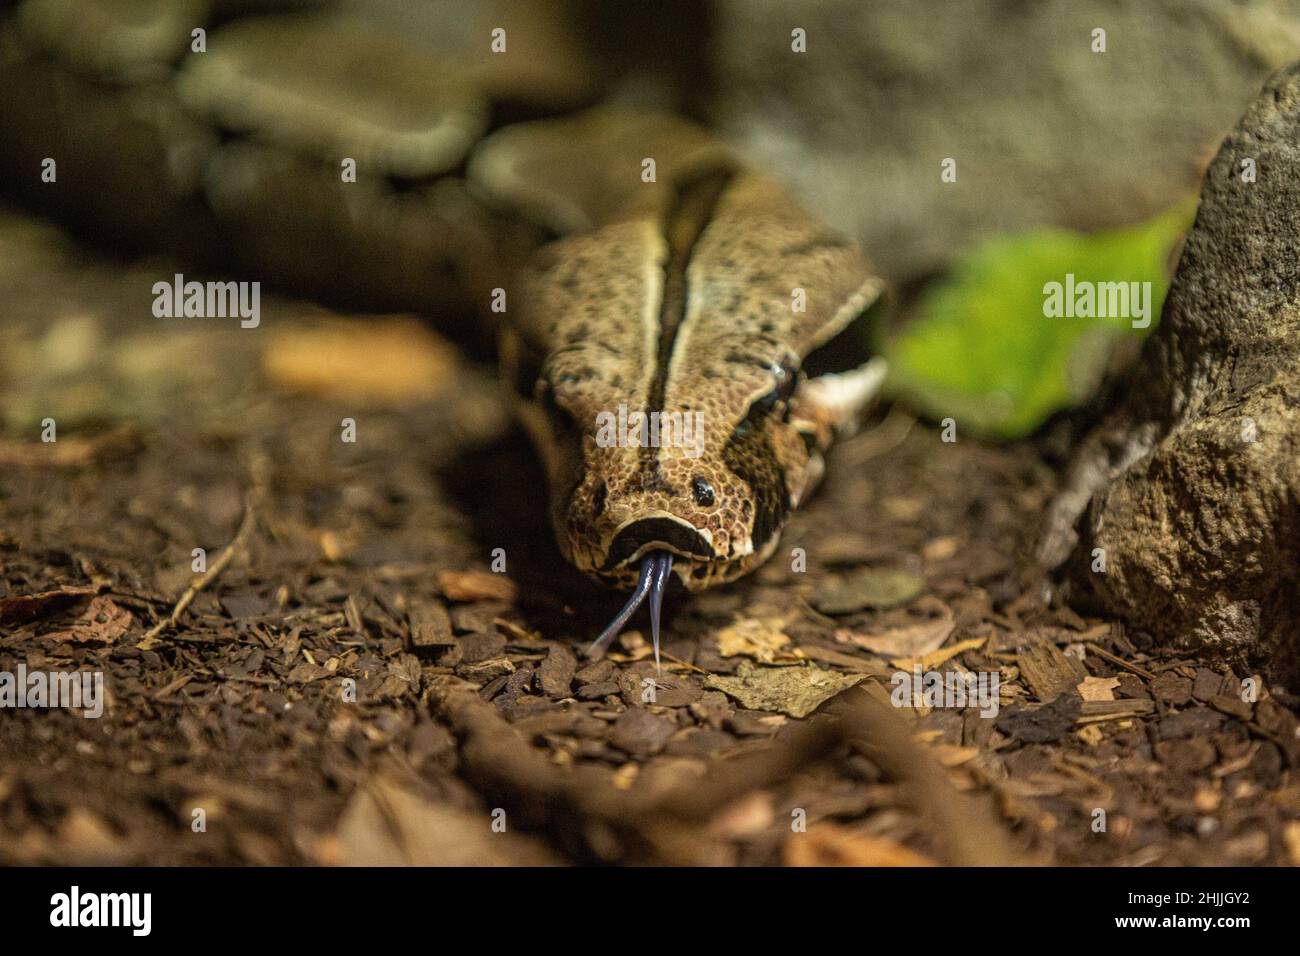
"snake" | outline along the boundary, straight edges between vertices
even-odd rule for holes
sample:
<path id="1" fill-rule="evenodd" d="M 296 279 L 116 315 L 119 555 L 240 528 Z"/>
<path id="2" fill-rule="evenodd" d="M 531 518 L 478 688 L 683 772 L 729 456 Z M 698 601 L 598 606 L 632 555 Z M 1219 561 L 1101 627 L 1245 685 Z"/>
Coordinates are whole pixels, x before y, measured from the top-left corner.
<path id="1" fill-rule="evenodd" d="M 773 556 L 788 519 L 820 482 L 832 443 L 854 430 L 884 378 L 883 360 L 870 354 L 863 326 L 886 286 L 857 244 L 808 213 L 780 185 L 703 127 L 667 113 L 596 101 L 562 69 L 522 71 L 494 53 L 509 53 L 511 26 L 477 36 L 477 49 L 433 52 L 391 27 L 324 4 L 241 4 L 212 0 L 24 0 L 7 13 L 0 31 L 1 172 L 18 198 L 100 241 L 128 249 L 168 250 L 206 268 L 240 269 L 326 301 L 414 311 L 447 320 L 466 312 L 497 341 L 502 384 L 545 469 L 554 537 L 564 558 L 599 585 L 631 592 L 626 604 L 590 646 L 604 649 L 648 601 L 655 662 L 659 666 L 662 601 L 674 578 L 689 593 L 737 580 Z M 38 177 L 50 156 L 59 159 L 58 189 Z M 527 23 L 512 38 L 529 50 Z"/>

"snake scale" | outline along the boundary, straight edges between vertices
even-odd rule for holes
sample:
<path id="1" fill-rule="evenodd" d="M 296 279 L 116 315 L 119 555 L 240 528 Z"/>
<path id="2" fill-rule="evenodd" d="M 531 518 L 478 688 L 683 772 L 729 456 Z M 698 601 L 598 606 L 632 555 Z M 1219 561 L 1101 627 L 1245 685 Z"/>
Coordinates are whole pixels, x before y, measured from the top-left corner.
<path id="1" fill-rule="evenodd" d="M 201 269 L 261 279 L 332 303 L 431 314 L 454 335 L 485 329 L 498 338 L 503 379 L 548 475 L 552 521 L 562 555 L 593 580 L 633 592 L 626 606 L 595 643 L 610 641 L 648 596 L 657 661 L 661 601 L 672 576 L 691 592 L 739 578 L 771 556 L 787 518 L 818 482 L 831 441 L 850 428 L 881 382 L 882 364 L 864 352 L 861 320 L 884 286 L 856 245 L 804 213 L 775 181 L 749 166 L 707 131 L 671 115 L 609 105 L 534 32 L 537 18 L 476 28 L 438 51 L 384 24 L 323 4 L 221 0 L 28 0 L 6 4 L 0 35 L 1 173 L 19 197 L 114 249 L 167 251 Z M 43 161 L 57 158 L 57 185 L 40 181 Z"/>

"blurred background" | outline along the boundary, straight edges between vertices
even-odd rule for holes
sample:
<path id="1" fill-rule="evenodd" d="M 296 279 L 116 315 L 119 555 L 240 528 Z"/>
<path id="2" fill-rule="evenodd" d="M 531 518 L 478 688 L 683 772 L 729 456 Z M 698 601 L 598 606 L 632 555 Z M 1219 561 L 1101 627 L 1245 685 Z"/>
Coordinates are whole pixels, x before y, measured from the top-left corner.
<path id="1" fill-rule="evenodd" d="M 1070 273 L 1101 281 L 1150 281 L 1162 296 L 1209 157 L 1273 69 L 1300 55 L 1300 0 L 802 0 L 459 2 L 455 0 L 0 0 L 0 669 L 103 670 L 112 695 L 102 721 L 26 708 L 0 718 L 0 861 L 98 863 L 943 862 L 944 838 L 916 813 L 900 775 L 851 747 L 704 820 L 627 824 L 619 795 L 695 784 L 721 764 L 802 727 L 809 712 L 844 687 L 882 687 L 900 661 L 1002 672 L 1006 725 L 945 708 L 917 712 L 917 733 L 955 788 L 980 796 L 1025 852 L 1066 863 L 1300 863 L 1294 716 L 1270 700 L 1234 714 L 1207 706 L 1238 678 L 1155 653 L 1120 623 L 1042 605 L 1041 582 L 1023 571 L 1068 444 L 1046 421 L 1088 402 L 1142 338 L 1128 321 L 1044 321 L 1042 285 Z M 812 211 L 858 240 L 894 286 L 894 311 L 875 343 L 892 360 L 892 398 L 832 459 L 824 489 L 792 519 L 784 544 L 806 550 L 807 574 L 776 558 L 740 584 L 672 603 L 663 677 L 634 629 L 604 662 L 575 657 L 623 601 L 572 574 L 552 545 L 536 462 L 496 389 L 490 295 L 548 236 L 544 229 L 486 201 L 466 174 L 474 146 L 496 129 L 601 104 L 666 110 L 697 120 L 782 182 Z M 154 315 L 154 283 L 184 277 L 263 282 L 260 323 Z M 459 680 L 486 709 L 474 749 L 440 693 Z M 485 836 L 499 794 L 539 813 L 529 835 Z M 495 759 L 508 722 L 546 769 Z M 1086 712 L 1025 710 L 1087 685 Z M 196 592 L 195 548 L 230 560 Z M 790 806 L 810 808 L 808 841 L 791 837 Z M 642 706 L 641 680 L 661 679 L 656 707 Z M 924 423 L 959 419 L 955 444 Z M 1091 827 L 1099 803 L 1112 814 L 1104 840 Z M 356 681 L 356 705 L 339 702 L 338 679 Z M 496 548 L 509 555 L 506 576 L 488 570 Z M 340 156 L 356 159 L 356 182 L 341 176 Z"/>

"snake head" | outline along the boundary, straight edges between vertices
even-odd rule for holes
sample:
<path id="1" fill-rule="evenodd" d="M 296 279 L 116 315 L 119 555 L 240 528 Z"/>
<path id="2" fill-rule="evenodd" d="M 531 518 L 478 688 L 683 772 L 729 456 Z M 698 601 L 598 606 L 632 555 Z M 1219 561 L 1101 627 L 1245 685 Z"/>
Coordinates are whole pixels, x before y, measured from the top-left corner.
<path id="1" fill-rule="evenodd" d="M 737 579 L 770 557 L 789 516 L 821 477 L 825 448 L 880 384 L 881 363 L 867 363 L 861 320 L 884 288 L 856 245 L 808 216 L 773 182 L 730 163 L 672 161 L 680 167 L 656 187 L 616 189 L 621 201 L 592 205 L 582 231 L 565 235 L 538 250 L 511 293 L 521 304 L 504 329 L 502 358 L 521 420 L 530 432 L 547 469 L 552 519 L 560 549 L 572 564 L 599 582 L 643 595 L 662 592 L 654 583 L 674 575 L 690 591 Z M 528 161 L 502 155 L 502 181 L 536 201 L 561 184 L 572 190 L 573 210 L 585 209 L 586 185 L 606 181 L 625 165 L 603 160 L 594 168 L 561 137 L 546 137 Z M 643 124 L 627 126 L 630 156 L 641 156 Z M 691 150 L 663 149 L 665 157 L 695 155 Z M 840 354 L 832 364 L 816 360 L 827 351 Z"/>
<path id="2" fill-rule="evenodd" d="M 672 571 L 686 589 L 695 592 L 745 575 L 771 556 L 788 517 L 822 476 L 824 449 L 851 423 L 879 385 L 884 365 L 878 361 L 845 374 L 826 374 L 808 378 L 788 355 L 748 381 L 748 392 L 741 392 L 743 376 L 719 377 L 691 389 L 692 400 L 669 410 L 658 423 L 659 444 L 641 444 L 638 431 L 647 414 L 634 411 L 592 416 L 572 462 L 576 465 L 564 490 L 552 507 L 559 544 L 573 565 L 606 585 L 625 588 L 638 584 L 645 557 L 656 553 L 672 555 Z"/>

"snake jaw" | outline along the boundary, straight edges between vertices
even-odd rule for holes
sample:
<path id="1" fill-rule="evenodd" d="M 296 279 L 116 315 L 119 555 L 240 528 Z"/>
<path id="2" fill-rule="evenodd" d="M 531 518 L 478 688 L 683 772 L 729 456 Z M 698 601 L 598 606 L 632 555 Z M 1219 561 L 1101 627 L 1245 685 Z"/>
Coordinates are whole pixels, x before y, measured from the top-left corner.
<path id="1" fill-rule="evenodd" d="M 675 555 L 665 550 L 655 550 L 648 553 L 642 561 L 637 585 L 625 605 L 595 641 L 588 648 L 588 654 L 605 647 L 620 633 L 635 612 L 649 595 L 650 601 L 651 626 L 656 668 L 660 671 L 660 624 L 663 595 L 671 575 Z"/>

